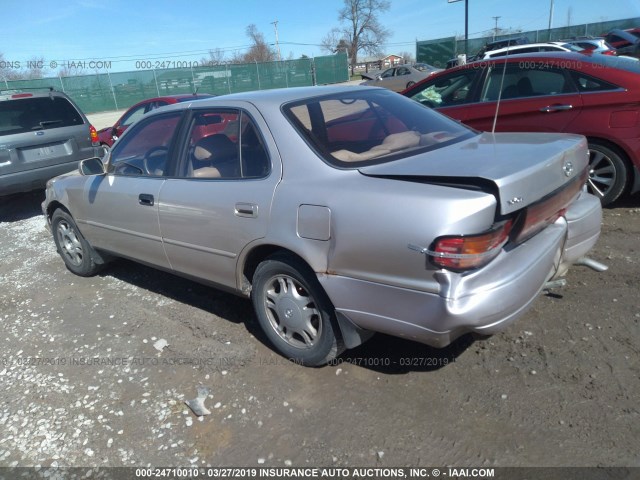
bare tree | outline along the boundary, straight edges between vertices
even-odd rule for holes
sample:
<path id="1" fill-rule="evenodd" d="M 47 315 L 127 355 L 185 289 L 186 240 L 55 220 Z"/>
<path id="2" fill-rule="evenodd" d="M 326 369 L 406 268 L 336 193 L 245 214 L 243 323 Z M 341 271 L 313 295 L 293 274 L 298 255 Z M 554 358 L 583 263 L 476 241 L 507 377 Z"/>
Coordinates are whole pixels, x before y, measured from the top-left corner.
<path id="1" fill-rule="evenodd" d="M 4 54 L 0 53 L 0 80 L 5 81 L 12 80 L 15 73 L 11 63 L 4 58 Z"/>
<path id="2" fill-rule="evenodd" d="M 252 43 L 248 51 L 242 56 L 245 63 L 274 61 L 276 58 L 276 53 L 266 42 L 262 33 L 257 28 L 255 24 L 250 24 L 246 29 L 246 33 Z"/>
<path id="3" fill-rule="evenodd" d="M 415 63 L 415 59 L 413 54 L 409 52 L 405 51 L 406 52 L 400 52 L 398 55 L 402 57 L 404 62 L 410 64 Z"/>
<path id="4" fill-rule="evenodd" d="M 33 57 L 28 60 L 26 65 L 26 69 L 23 73 L 23 79 L 39 79 L 44 77 L 45 69 L 44 57 Z"/>
<path id="5" fill-rule="evenodd" d="M 333 53 L 346 50 L 350 58 L 352 73 L 357 61 L 358 52 L 362 52 L 372 55 L 380 54 L 383 45 L 391 33 L 385 28 L 378 18 L 379 14 L 389 10 L 391 3 L 387 0 L 344 0 L 344 7 L 340 9 L 338 18 L 342 26 L 338 28 L 333 28 L 322 40 L 322 48 Z"/>
<path id="6" fill-rule="evenodd" d="M 72 63 L 64 63 L 62 67 L 58 71 L 58 77 L 70 77 L 84 75 L 87 73 L 79 66 Z"/>
<path id="7" fill-rule="evenodd" d="M 203 66 L 210 66 L 221 65 L 225 63 L 225 52 L 219 48 L 213 50 L 209 50 L 209 57 L 202 57 L 200 64 Z"/>

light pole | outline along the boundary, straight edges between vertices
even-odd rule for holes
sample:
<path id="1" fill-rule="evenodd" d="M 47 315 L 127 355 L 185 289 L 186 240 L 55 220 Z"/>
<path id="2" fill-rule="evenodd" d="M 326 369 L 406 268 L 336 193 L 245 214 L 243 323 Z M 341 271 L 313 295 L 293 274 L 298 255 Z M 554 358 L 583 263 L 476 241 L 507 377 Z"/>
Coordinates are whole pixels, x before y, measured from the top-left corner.
<path id="1" fill-rule="evenodd" d="M 468 0 L 464 0 L 465 4 L 465 36 L 464 51 L 466 57 L 468 54 Z M 450 3 L 454 3 L 463 0 L 447 0 L 449 4 Z"/>
<path id="2" fill-rule="evenodd" d="M 553 17 L 554 4 L 554 0 L 550 0 L 550 11 L 549 15 L 548 34 L 549 36 L 548 41 L 551 41 L 551 32 Z"/>

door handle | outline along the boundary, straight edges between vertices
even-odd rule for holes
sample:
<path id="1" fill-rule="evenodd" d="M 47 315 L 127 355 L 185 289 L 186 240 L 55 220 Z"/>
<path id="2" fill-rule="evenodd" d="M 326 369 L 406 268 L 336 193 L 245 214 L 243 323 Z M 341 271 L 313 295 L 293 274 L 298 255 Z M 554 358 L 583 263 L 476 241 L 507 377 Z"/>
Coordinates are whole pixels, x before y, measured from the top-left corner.
<path id="1" fill-rule="evenodd" d="M 140 205 L 149 206 L 153 206 L 154 204 L 154 196 L 150 194 L 140 194 L 139 197 L 139 203 Z"/>
<path id="2" fill-rule="evenodd" d="M 541 112 L 546 113 L 551 113 L 561 111 L 565 111 L 570 110 L 574 107 L 573 106 L 569 104 L 559 104 L 555 105 L 552 105 L 546 106 L 540 109 Z"/>
<path id="3" fill-rule="evenodd" d="M 256 204 L 246 203 L 235 203 L 235 215 L 241 217 L 246 217 L 253 218 L 257 217 L 258 211 L 258 207 Z"/>

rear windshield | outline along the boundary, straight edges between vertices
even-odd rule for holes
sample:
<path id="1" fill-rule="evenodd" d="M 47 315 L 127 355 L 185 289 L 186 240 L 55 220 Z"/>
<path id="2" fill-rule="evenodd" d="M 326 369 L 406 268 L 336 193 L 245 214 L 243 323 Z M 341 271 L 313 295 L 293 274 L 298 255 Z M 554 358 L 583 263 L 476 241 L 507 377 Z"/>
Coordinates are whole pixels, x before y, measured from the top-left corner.
<path id="1" fill-rule="evenodd" d="M 313 98 L 285 105 L 283 111 L 300 134 L 318 154 L 331 164 L 344 168 L 383 163 L 455 143 L 474 136 L 476 132 L 416 102 L 388 90 L 375 88 L 365 89 L 354 87 L 353 91 Z"/>
<path id="2" fill-rule="evenodd" d="M 39 97 L 4 100 L 0 101 L 0 135 L 7 135 L 56 128 L 80 125 L 84 123 L 82 117 L 69 101 L 62 97 Z"/>

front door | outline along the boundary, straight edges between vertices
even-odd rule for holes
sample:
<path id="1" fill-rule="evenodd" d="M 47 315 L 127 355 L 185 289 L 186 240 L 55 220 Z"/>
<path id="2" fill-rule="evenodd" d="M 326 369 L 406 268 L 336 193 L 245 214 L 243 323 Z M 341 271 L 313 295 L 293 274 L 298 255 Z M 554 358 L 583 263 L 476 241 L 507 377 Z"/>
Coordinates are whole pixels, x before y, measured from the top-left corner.
<path id="1" fill-rule="evenodd" d="M 143 262 L 162 267 L 169 267 L 162 243 L 158 221 L 158 201 L 169 164 L 170 153 L 182 112 L 172 112 L 167 114 L 153 116 L 134 125 L 113 148 L 110 155 L 107 174 L 94 177 L 92 181 L 87 183 L 83 192 L 84 200 L 76 203 L 83 206 L 83 210 L 76 214 L 80 229 L 91 244 L 98 248 L 113 252 L 125 257 L 131 257 Z"/>

